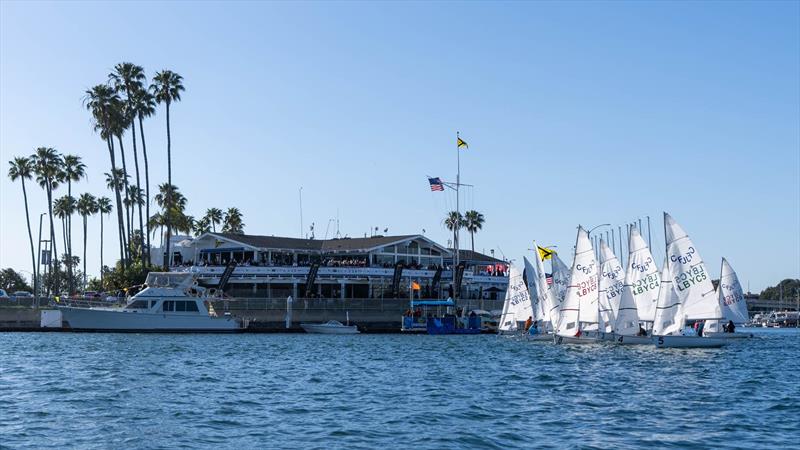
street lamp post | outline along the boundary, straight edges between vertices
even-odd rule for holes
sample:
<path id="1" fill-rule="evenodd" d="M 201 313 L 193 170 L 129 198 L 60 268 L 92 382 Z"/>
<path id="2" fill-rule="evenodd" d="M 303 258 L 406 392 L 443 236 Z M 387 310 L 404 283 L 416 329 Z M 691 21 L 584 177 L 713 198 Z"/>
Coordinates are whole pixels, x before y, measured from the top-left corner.
<path id="1" fill-rule="evenodd" d="M 43 216 L 48 213 L 41 213 L 39 220 L 39 229 L 38 244 L 37 257 L 36 272 L 34 275 L 34 290 L 35 300 L 37 308 L 39 307 L 40 289 L 40 282 L 39 284 L 40 276 L 41 254 L 41 242 L 42 222 Z"/>

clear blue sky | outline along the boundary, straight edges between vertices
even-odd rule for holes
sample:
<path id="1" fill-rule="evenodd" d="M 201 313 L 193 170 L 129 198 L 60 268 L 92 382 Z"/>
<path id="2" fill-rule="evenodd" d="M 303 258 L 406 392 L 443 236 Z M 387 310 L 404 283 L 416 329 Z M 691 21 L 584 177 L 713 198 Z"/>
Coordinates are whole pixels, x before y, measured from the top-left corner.
<path id="1" fill-rule="evenodd" d="M 429 191 L 425 175 L 455 178 L 455 132 L 459 129 L 471 148 L 462 153 L 462 180 L 475 185 L 463 202 L 485 214 L 486 226 L 476 237 L 476 250 L 501 249 L 508 258 L 521 259 L 534 239 L 570 252 L 577 224 L 622 223 L 649 215 L 654 221 L 655 255 L 663 255 L 661 211 L 667 210 L 687 229 L 715 274 L 724 255 L 754 292 L 800 272 L 800 8 L 798 2 L 736 2 L 338 3 L 44 3 L 0 2 L 0 154 L 4 171 L 0 186 L 0 266 L 30 271 L 21 189 L 6 177 L 9 159 L 46 145 L 84 157 L 90 177 L 74 190 L 109 195 L 102 182 L 109 165 L 107 152 L 82 105 L 83 90 L 104 80 L 115 63 L 129 60 L 145 67 L 149 76 L 166 67 L 184 75 L 186 92 L 172 111 L 174 181 L 189 198 L 188 212 L 200 216 L 207 208 L 237 206 L 243 211 L 248 234 L 299 235 L 298 189 L 302 185 L 305 224 L 316 223 L 319 238 L 339 211 L 342 233 L 359 237 L 376 225 L 392 234 L 422 233 L 444 244 L 449 234 L 440 223 L 454 196 Z M 165 115 L 162 110 L 145 124 L 154 183 L 166 181 Z M 90 220 L 89 273 L 98 274 L 98 220 Z M 31 188 L 32 216 L 47 210 L 43 190 Z M 105 258 L 115 257 L 113 222 L 109 220 Z M 75 249 L 80 249 L 80 226 L 75 226 Z"/>

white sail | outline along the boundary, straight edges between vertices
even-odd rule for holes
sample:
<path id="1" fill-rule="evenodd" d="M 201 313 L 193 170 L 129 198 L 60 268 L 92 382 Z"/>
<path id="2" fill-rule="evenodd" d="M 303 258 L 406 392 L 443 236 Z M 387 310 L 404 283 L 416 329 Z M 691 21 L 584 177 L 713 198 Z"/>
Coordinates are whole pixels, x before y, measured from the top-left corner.
<path id="1" fill-rule="evenodd" d="M 566 293 L 570 278 L 570 269 L 560 258 L 557 253 L 554 253 L 551 258 L 551 262 L 552 268 L 551 267 L 553 283 L 551 287 L 554 295 L 554 299 L 559 306 L 562 305 L 565 299 Z"/>
<path id="2" fill-rule="evenodd" d="M 534 268 L 526 257 L 523 257 L 524 265 L 524 276 L 531 301 L 533 316 L 533 320 L 536 321 L 543 320 L 544 313 L 541 298 L 537 284 L 538 284 L 538 278 Z"/>
<path id="3" fill-rule="evenodd" d="M 664 219 L 666 234 L 668 261 L 673 287 L 681 300 L 683 311 L 688 319 L 719 319 L 720 317 L 716 312 L 716 307 L 719 303 L 717 298 L 707 269 L 699 253 L 690 238 L 671 216 L 665 212 Z"/>
<path id="4" fill-rule="evenodd" d="M 597 301 L 598 287 L 597 266 L 592 246 L 587 233 L 583 228 L 579 227 L 576 241 L 575 254 L 570 275 L 570 280 L 564 302 L 561 307 L 561 315 L 557 331 L 558 335 L 571 337 L 576 335 L 581 328 L 581 322 L 597 323 Z"/>
<path id="5" fill-rule="evenodd" d="M 666 259 L 661 274 L 659 294 L 654 318 L 653 329 L 653 335 L 665 336 L 672 334 L 680 334 L 685 322 L 681 300 L 673 287 L 668 261 Z"/>
<path id="6" fill-rule="evenodd" d="M 625 284 L 630 287 L 626 295 L 631 295 L 636 306 L 639 320 L 644 321 L 654 321 L 655 309 L 659 293 L 660 278 L 658 269 L 650 250 L 635 225 L 630 231 L 629 248 L 629 260 L 626 272 Z"/>
<path id="7" fill-rule="evenodd" d="M 740 324 L 749 321 L 749 316 L 747 306 L 742 287 L 735 272 L 726 259 L 723 257 L 720 280 L 718 290 L 718 299 L 722 309 L 722 316 L 727 320 Z"/>
<path id="8" fill-rule="evenodd" d="M 625 274 L 618 259 L 602 237 L 600 243 L 600 261 L 598 307 L 599 311 L 599 330 L 607 332 L 614 332 L 615 319 L 618 313 L 623 286 L 623 282 Z"/>
<path id="9" fill-rule="evenodd" d="M 506 293 L 503 311 L 498 329 L 501 331 L 512 331 L 517 329 L 517 323 L 526 321 L 528 318 L 533 316 L 530 296 L 522 274 L 516 266 L 512 265 L 510 267 L 508 287 Z"/>

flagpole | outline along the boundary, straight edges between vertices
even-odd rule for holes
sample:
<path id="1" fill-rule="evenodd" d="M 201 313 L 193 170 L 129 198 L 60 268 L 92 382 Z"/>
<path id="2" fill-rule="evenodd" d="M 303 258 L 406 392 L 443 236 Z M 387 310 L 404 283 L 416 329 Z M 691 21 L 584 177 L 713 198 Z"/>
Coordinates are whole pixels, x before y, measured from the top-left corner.
<path id="1" fill-rule="evenodd" d="M 456 218 L 457 222 L 455 225 L 454 244 L 454 267 L 452 268 L 454 295 L 454 302 L 459 296 L 455 289 L 457 288 L 456 283 L 456 269 L 460 262 L 460 256 L 459 231 L 461 226 L 460 219 L 460 149 L 458 143 L 460 138 L 458 130 L 457 132 L 457 170 L 456 193 L 457 200 L 456 203 L 457 207 L 456 210 L 457 214 Z"/>

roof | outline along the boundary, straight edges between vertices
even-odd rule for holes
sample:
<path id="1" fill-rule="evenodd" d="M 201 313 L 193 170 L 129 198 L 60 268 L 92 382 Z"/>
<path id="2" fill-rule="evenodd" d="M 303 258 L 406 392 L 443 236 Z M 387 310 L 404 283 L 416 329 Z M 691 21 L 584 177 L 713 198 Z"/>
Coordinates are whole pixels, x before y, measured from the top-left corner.
<path id="1" fill-rule="evenodd" d="M 273 249 L 302 250 L 328 252 L 367 251 L 380 247 L 419 238 L 445 249 L 422 235 L 379 236 L 363 238 L 343 238 L 323 240 L 268 236 L 225 233 L 206 233 L 197 238 L 199 239 L 208 236 L 217 237 L 236 242 L 252 247 L 263 249 Z"/>
<path id="2" fill-rule="evenodd" d="M 459 257 L 460 261 L 486 262 L 493 263 L 505 264 L 506 262 L 500 259 L 494 258 L 494 257 L 470 250 L 463 250 L 459 250 Z M 453 253 L 453 249 L 448 249 L 449 252 Z"/>

